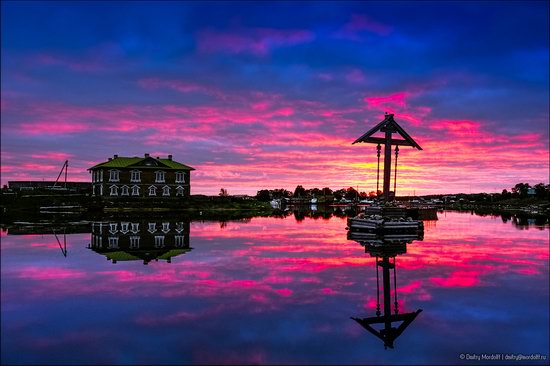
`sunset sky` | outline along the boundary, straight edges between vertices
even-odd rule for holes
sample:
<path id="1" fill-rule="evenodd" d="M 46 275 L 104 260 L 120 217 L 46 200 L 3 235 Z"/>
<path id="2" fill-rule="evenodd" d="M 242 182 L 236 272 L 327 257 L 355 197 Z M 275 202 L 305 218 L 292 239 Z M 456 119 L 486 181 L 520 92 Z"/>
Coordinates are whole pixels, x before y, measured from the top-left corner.
<path id="1" fill-rule="evenodd" d="M 350 143 L 384 118 L 384 112 L 395 113 L 395 118 L 425 150 L 402 147 L 399 159 L 397 194 L 496 192 L 520 182 L 549 182 L 549 2 L 241 2 L 1 2 L 1 182 L 26 179 L 55 180 L 65 158 L 69 160 L 69 179 L 77 181 L 91 181 L 87 168 L 112 156 L 174 155 L 174 159 L 195 168 L 192 177 L 192 194 L 217 194 L 222 186 L 232 194 L 255 194 L 258 189 L 284 188 L 293 190 L 298 183 L 310 188 L 358 186 L 367 192 L 376 188 L 376 146 Z"/>

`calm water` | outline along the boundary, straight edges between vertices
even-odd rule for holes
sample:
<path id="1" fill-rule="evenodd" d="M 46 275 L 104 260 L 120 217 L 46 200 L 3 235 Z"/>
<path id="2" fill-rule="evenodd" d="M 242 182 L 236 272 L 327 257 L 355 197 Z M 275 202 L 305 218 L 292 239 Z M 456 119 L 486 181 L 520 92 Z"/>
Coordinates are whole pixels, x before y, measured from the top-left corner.
<path id="1" fill-rule="evenodd" d="M 161 219 L 151 228 L 148 221 L 136 222 L 138 227 L 109 226 L 108 222 L 85 233 L 67 235 L 66 252 L 62 235 L 10 235 L 16 231 L 2 232 L 2 290 L 1 363 L 62 364 L 129 363 L 226 363 L 379 364 L 414 363 L 473 364 L 478 362 L 459 359 L 460 354 L 539 354 L 549 357 L 549 227 L 521 227 L 494 217 L 447 212 L 439 215 L 439 221 L 426 222 L 425 239 L 407 244 L 405 253 L 395 256 L 398 310 L 401 315 L 423 309 L 395 341 L 393 349 L 384 349 L 384 343 L 351 318 L 376 317 L 377 296 L 376 261 L 358 242 L 346 239 L 345 218 L 295 220 L 294 216 L 283 218 L 255 218 L 247 222 L 178 222 L 176 218 L 163 228 Z M 391 307 L 394 312 L 393 268 L 391 274 Z M 119 236 L 119 242 L 108 240 Z"/>

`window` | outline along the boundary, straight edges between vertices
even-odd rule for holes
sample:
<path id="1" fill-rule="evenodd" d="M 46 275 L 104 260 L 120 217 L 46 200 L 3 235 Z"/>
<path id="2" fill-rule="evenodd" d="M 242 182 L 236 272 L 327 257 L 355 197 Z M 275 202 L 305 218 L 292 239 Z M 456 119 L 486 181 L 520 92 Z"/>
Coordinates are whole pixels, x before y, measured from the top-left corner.
<path id="1" fill-rule="evenodd" d="M 154 238 L 155 242 L 155 248 L 164 247 L 164 241 L 165 237 L 163 236 L 155 236 Z"/>
<path id="2" fill-rule="evenodd" d="M 127 196 L 129 195 L 129 191 L 128 186 L 124 185 L 123 187 L 122 185 L 122 190 L 121 195 L 123 196 Z"/>
<path id="3" fill-rule="evenodd" d="M 109 240 L 109 244 L 108 248 L 111 249 L 119 248 L 118 247 L 118 242 L 119 238 L 117 237 L 109 237 L 108 240 Z"/>
<path id="4" fill-rule="evenodd" d="M 150 186 L 149 189 L 149 196 L 156 196 L 156 192 L 157 188 L 154 186 Z"/>
<path id="5" fill-rule="evenodd" d="M 184 226 L 183 222 L 177 222 L 176 225 L 176 232 L 179 233 L 183 232 L 184 230 Z"/>
<path id="6" fill-rule="evenodd" d="M 176 172 L 175 175 L 175 183 L 185 183 L 185 179 L 184 172 Z"/>
<path id="7" fill-rule="evenodd" d="M 180 235 L 176 236 L 174 236 L 175 240 L 175 246 L 177 247 L 181 247 L 185 245 L 185 237 Z"/>
<path id="8" fill-rule="evenodd" d="M 166 233 L 170 231 L 170 223 L 168 222 L 163 222 L 162 225 L 162 230 L 165 234 Z"/>
<path id="9" fill-rule="evenodd" d="M 184 188 L 182 186 L 178 186 L 176 189 L 176 196 L 183 196 L 184 194 Z"/>
<path id="10" fill-rule="evenodd" d="M 155 174 L 155 182 L 158 183 L 164 183 L 165 181 L 165 172 L 163 171 L 156 171 Z"/>
<path id="11" fill-rule="evenodd" d="M 119 171 L 117 170 L 110 170 L 109 173 L 110 171 L 109 181 L 112 182 L 118 182 L 119 180 Z"/>
<path id="12" fill-rule="evenodd" d="M 135 185 L 133 186 L 132 187 L 132 196 L 139 196 L 140 192 L 138 191 L 140 191 L 139 186 Z"/>
<path id="13" fill-rule="evenodd" d="M 130 236 L 130 248 L 135 249 L 139 248 L 140 238 L 140 236 Z"/>
<path id="14" fill-rule="evenodd" d="M 139 232 L 139 223 L 131 223 L 131 230 L 133 234 L 134 232 L 134 234 Z"/>
<path id="15" fill-rule="evenodd" d="M 118 224 L 116 223 L 110 223 L 109 226 L 110 229 L 108 230 L 112 233 L 116 233 L 117 231 Z"/>
<path id="16" fill-rule="evenodd" d="M 129 226 L 129 223 L 127 222 L 122 222 L 121 225 L 121 232 L 124 234 L 128 233 L 129 229 L 128 230 Z"/>
<path id="17" fill-rule="evenodd" d="M 118 196 L 118 187 L 114 185 L 113 184 L 110 188 L 110 195 L 113 196 Z"/>
<path id="18" fill-rule="evenodd" d="M 164 186 L 163 189 L 163 196 L 170 196 L 170 187 L 168 186 Z"/>
<path id="19" fill-rule="evenodd" d="M 148 230 L 151 234 L 152 233 L 156 231 L 156 223 L 150 223 L 152 222 L 148 223 Z"/>
<path id="20" fill-rule="evenodd" d="M 135 170 L 131 171 L 131 182 L 141 182 L 141 172 L 138 170 Z"/>
<path id="21" fill-rule="evenodd" d="M 100 196 L 103 196 L 103 185 L 101 185 L 99 186 L 100 190 Z"/>

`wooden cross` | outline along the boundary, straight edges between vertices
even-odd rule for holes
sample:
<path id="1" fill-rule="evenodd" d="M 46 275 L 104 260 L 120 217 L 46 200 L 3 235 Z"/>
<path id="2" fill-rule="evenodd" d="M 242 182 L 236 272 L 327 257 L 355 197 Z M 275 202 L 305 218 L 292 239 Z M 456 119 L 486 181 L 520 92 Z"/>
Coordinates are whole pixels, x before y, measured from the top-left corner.
<path id="1" fill-rule="evenodd" d="M 383 197 L 386 202 L 390 200 L 390 189 L 391 163 L 392 145 L 395 145 L 397 149 L 399 145 L 404 146 L 411 146 L 419 150 L 423 150 L 414 140 L 394 119 L 394 114 L 389 114 L 385 113 L 385 119 L 352 143 L 353 144 L 361 142 L 367 143 L 382 144 L 384 145 L 384 166 L 383 189 Z M 378 132 L 382 132 L 385 133 L 385 138 L 371 136 Z M 396 139 L 392 138 L 392 134 L 397 133 L 403 139 Z"/>

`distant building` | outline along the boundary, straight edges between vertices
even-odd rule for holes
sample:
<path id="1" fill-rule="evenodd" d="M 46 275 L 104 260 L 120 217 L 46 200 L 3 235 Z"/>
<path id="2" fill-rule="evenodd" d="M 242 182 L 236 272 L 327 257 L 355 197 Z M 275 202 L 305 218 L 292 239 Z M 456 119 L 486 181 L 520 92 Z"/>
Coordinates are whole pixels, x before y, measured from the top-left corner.
<path id="1" fill-rule="evenodd" d="M 154 158 L 145 153 L 144 157 L 120 157 L 116 155 L 111 158 L 88 169 L 92 176 L 92 195 L 112 198 L 119 197 L 158 197 L 162 198 L 175 197 L 185 197 L 190 195 L 190 172 L 195 169 L 173 160 L 171 154 L 166 158 Z"/>

